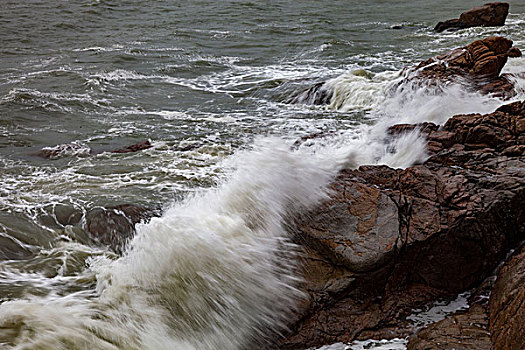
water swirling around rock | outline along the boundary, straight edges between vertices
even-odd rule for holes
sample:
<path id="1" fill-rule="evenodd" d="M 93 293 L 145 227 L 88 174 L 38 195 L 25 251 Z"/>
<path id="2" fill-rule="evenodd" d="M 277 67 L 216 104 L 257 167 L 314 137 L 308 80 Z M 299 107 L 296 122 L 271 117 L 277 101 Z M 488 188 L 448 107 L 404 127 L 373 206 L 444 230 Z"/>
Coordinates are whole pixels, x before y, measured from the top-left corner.
<path id="1" fill-rule="evenodd" d="M 0 51 L 0 260 L 0 344 L 5 348 L 197 349 L 216 348 L 237 349 L 260 340 L 265 330 L 282 331 L 284 322 L 301 297 L 295 259 L 297 252 L 286 230 L 292 214 L 314 205 L 326 196 L 325 187 L 342 167 L 354 168 L 362 164 L 386 164 L 401 168 L 426 160 L 425 140 L 416 131 L 393 141 L 386 132 L 391 124 L 431 121 L 441 124 L 454 114 L 472 112 L 489 113 L 504 102 L 499 98 L 466 92 L 454 84 L 440 92 L 409 85 L 394 94 L 387 93 L 399 80 L 402 68 L 490 34 L 508 36 L 519 48 L 525 44 L 523 4 L 513 3 L 505 28 L 474 28 L 438 36 L 431 28 L 436 21 L 459 13 L 465 2 L 447 8 L 431 3 L 437 10 L 429 13 L 427 4 L 384 4 L 374 0 L 353 11 L 342 0 L 316 4 L 278 1 L 268 6 L 248 1 L 236 1 L 169 4 L 159 1 L 149 3 L 93 1 L 88 2 L 8 1 L 0 17 L 2 40 Z M 116 208 L 125 202 L 148 208 L 163 206 L 163 215 L 137 226 L 137 233 L 121 257 L 89 235 L 89 214 L 105 208 Z M 328 108 L 286 104 L 288 97 L 318 82 L 331 80 L 341 98 Z M 150 139 L 152 147 L 128 154 L 109 152 Z M 321 132 L 333 137 L 311 139 L 290 150 L 297 138 Z M 523 58 L 512 58 L 506 66 L 509 72 L 523 70 Z M 51 152 L 48 158 L 36 156 L 43 150 Z"/>

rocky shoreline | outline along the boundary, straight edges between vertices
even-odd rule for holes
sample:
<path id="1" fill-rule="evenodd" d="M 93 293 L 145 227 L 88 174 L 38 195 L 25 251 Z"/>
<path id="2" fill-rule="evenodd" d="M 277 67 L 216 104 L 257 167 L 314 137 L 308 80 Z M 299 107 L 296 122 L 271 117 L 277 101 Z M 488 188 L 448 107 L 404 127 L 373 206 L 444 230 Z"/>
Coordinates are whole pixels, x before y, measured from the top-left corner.
<path id="1" fill-rule="evenodd" d="M 343 170 L 331 186 L 331 198 L 296 221 L 292 230 L 295 242 L 303 247 L 302 274 L 305 280 L 302 288 L 308 295 L 289 324 L 290 332 L 269 348 L 302 349 L 340 342 L 348 343 L 354 340 L 409 338 L 408 349 L 525 349 L 525 286 L 525 248 L 508 261 L 496 277 L 494 272 L 510 251 L 518 247 L 525 238 L 525 102 L 516 102 L 501 107 L 489 115 L 472 114 L 452 116 L 442 127 L 432 123 L 394 125 L 387 131 L 392 138 L 415 130 L 426 136 L 430 156 L 426 162 L 403 170 L 380 166 L 363 166 L 355 170 Z M 521 56 L 520 50 L 512 45 L 512 41 L 501 37 L 490 37 L 425 61 L 407 70 L 406 77 L 396 89 L 412 84 L 438 87 L 458 82 L 468 90 L 509 99 L 517 95 L 512 76 L 500 73 L 508 58 Z M 435 300 L 449 298 L 468 290 L 473 291 L 469 310 L 452 316 L 418 331 L 406 318 L 412 311 Z M 322 82 L 302 92 L 291 101 L 295 103 L 329 104 L 334 94 Z M 483 7 L 494 10 L 508 12 L 508 4 L 494 3 Z"/>
<path id="2" fill-rule="evenodd" d="M 430 157 L 425 163 L 402 170 L 381 166 L 363 166 L 355 170 L 343 170 L 332 185 L 330 199 L 298 220 L 293 230 L 296 242 L 305 247 L 303 257 L 304 289 L 310 297 L 303 302 L 290 327 L 291 331 L 276 347 L 282 349 L 301 349 L 326 344 L 372 338 L 378 339 L 411 336 L 415 331 L 405 319 L 412 310 L 439 298 L 447 298 L 477 286 L 490 276 L 509 251 L 525 239 L 525 119 L 525 102 L 516 102 L 499 108 L 493 113 L 485 115 L 475 114 L 454 116 L 442 127 L 429 123 L 414 126 L 404 125 L 391 127 L 391 133 L 410 132 L 410 128 L 418 128 L 427 135 Z M 512 342 L 516 349 L 525 346 L 519 336 L 509 340 L 498 332 L 493 337 L 496 346 L 502 337 Z M 487 316 L 474 305 L 466 319 Z M 524 320 L 505 318 L 505 329 L 515 322 L 519 330 Z M 501 301 L 497 309 L 517 308 L 523 313 L 523 305 L 507 306 L 507 301 Z M 493 321 L 502 317 L 495 311 L 490 317 L 491 329 L 499 322 Z M 431 331 L 427 328 L 418 338 Z M 421 348 L 410 344 L 412 349 Z"/>
<path id="3" fill-rule="evenodd" d="M 525 238 L 525 101 L 507 104 L 488 114 L 469 114 L 452 116 L 442 127 L 433 123 L 393 125 L 388 131 L 389 137 L 394 138 L 402 134 L 416 131 L 426 136 L 429 158 L 423 163 L 402 170 L 379 165 L 342 170 L 330 187 L 330 199 L 295 220 L 290 229 L 294 240 L 302 249 L 301 273 L 304 279 L 300 287 L 308 297 L 302 300 L 288 323 L 288 332 L 265 348 L 304 349 L 333 343 L 369 339 L 409 338 L 409 349 L 525 349 L 525 248 L 521 248 L 500 270 L 496 279 L 491 276 L 512 249 L 517 249 Z M 421 63 L 410 78 L 426 84 L 440 84 L 467 78 L 471 89 L 508 98 L 516 94 L 512 80 L 499 74 L 508 58 L 520 56 L 522 52 L 512 46 L 512 41 L 498 37 L 490 37 Z M 123 205 L 91 213 L 85 227 L 97 241 L 119 252 L 121 243 L 133 235 L 134 224 L 151 216 L 145 208 Z M 474 290 L 470 309 L 418 331 L 406 318 L 415 310 L 439 299 L 451 298 L 466 290 Z M 317 102 L 326 103 L 332 96 L 319 94 L 320 84 L 304 92 Z M 131 146 L 121 150 L 127 152 L 149 148 Z"/>

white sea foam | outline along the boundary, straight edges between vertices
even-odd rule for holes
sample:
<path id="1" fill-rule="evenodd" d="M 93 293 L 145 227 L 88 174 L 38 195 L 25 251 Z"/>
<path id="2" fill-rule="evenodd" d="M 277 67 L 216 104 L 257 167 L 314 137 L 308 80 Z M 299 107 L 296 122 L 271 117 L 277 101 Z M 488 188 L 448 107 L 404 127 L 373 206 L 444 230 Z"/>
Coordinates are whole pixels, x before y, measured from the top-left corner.
<path id="1" fill-rule="evenodd" d="M 409 342 L 405 339 L 395 338 L 390 340 L 375 340 L 355 341 L 350 344 L 339 343 L 323 346 L 317 350 L 381 350 L 406 350 L 406 344 Z"/>
<path id="2" fill-rule="evenodd" d="M 88 345 L 104 349 L 238 349 L 257 339 L 267 328 L 280 329 L 283 319 L 302 294 L 295 288 L 297 279 L 294 269 L 294 246 L 288 242 L 284 225 L 290 214 L 310 207 L 326 196 L 325 187 L 342 165 L 353 166 L 353 150 L 312 154 L 301 151 L 293 152 L 283 141 L 263 139 L 254 150 L 243 152 L 229 161 L 229 165 L 237 169 L 227 183 L 216 189 L 192 197 L 171 207 L 163 216 L 139 227 L 137 234 L 125 256 L 115 261 L 100 259 L 92 261 L 92 270 L 98 274 L 97 296 L 80 294 L 61 298 L 42 299 L 34 297 L 0 304 L 0 322 L 6 334 L 11 335 L 9 329 L 22 329 L 18 336 L 11 340 L 16 348 L 48 347 L 58 349 L 81 348 Z"/>
<path id="3" fill-rule="evenodd" d="M 46 147 L 42 148 L 41 153 L 49 158 L 54 159 L 65 157 L 77 156 L 81 157 L 85 157 L 91 155 L 91 148 L 85 144 L 77 141 L 72 142 L 67 144 L 62 144 L 51 147 Z"/>

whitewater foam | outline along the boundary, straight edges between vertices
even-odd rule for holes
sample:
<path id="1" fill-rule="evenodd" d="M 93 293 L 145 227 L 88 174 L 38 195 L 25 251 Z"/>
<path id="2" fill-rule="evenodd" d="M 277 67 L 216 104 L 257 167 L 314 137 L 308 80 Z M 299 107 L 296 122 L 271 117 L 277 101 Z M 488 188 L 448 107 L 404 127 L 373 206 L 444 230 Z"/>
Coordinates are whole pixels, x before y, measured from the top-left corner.
<path id="1" fill-rule="evenodd" d="M 198 194 L 172 206 L 161 218 L 155 218 L 148 224 L 140 225 L 127 253 L 116 261 L 100 258 L 91 260 L 91 270 L 97 274 L 97 293 L 71 295 L 66 297 L 41 299 L 35 297 L 3 303 L 0 307 L 0 322 L 6 335 L 21 330 L 12 342 L 14 348 L 29 348 L 46 347 L 58 349 L 81 348 L 90 344 L 98 348 L 155 349 L 236 349 L 255 341 L 269 329 L 280 330 L 284 325 L 284 319 L 302 293 L 295 288 L 298 280 L 295 273 L 295 248 L 287 239 L 285 225 L 291 214 L 309 207 L 326 197 L 325 188 L 341 166 L 353 165 L 351 150 L 344 154 L 292 152 L 286 143 L 272 139 L 258 141 L 256 150 L 243 152 L 229 161 L 231 167 L 237 168 L 231 179 L 217 189 Z"/>

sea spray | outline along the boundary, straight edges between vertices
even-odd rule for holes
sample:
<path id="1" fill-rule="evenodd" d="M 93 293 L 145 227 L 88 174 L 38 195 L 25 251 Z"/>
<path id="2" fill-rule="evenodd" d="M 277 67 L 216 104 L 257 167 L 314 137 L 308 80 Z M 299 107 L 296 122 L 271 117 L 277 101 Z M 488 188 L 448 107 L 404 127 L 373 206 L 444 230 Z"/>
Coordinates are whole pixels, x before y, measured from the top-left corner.
<path id="1" fill-rule="evenodd" d="M 97 273 L 97 290 L 65 296 L 30 297 L 0 305 L 1 339 L 12 348 L 29 349 L 79 349 L 87 346 L 106 349 L 238 349 L 258 339 L 268 331 L 282 329 L 285 315 L 292 310 L 296 302 L 303 294 L 296 289 L 298 278 L 295 272 L 295 247 L 288 240 L 284 225 L 293 214 L 309 208 L 327 196 L 325 188 L 341 166 L 353 166 L 353 150 L 310 153 L 303 151 L 291 151 L 286 143 L 275 139 L 260 140 L 253 151 L 243 152 L 232 160 L 237 169 L 229 180 L 219 187 L 188 198 L 168 209 L 164 215 L 138 227 L 136 237 L 129 243 L 129 249 L 122 258 L 112 261 L 106 258 L 93 259 L 90 272 Z"/>

